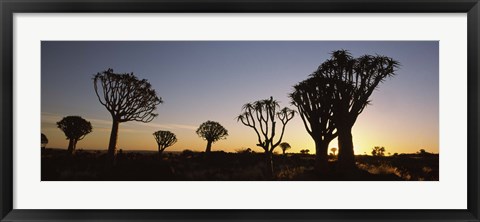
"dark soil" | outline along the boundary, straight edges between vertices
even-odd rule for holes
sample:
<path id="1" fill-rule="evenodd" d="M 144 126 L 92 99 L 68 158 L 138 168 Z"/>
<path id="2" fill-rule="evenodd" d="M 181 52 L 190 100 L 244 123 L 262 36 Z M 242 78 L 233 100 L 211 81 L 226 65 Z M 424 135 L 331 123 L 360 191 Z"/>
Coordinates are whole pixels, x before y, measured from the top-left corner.
<path id="1" fill-rule="evenodd" d="M 98 151 L 78 151 L 73 155 L 69 155 L 66 151 L 57 149 L 47 149 L 42 152 L 42 181 L 259 181 L 266 180 L 264 157 L 262 153 L 236 153 L 214 152 L 209 154 L 196 152 L 186 151 L 177 154 L 169 153 L 163 154 L 161 158 L 155 153 L 145 153 L 127 152 L 118 154 L 114 166 L 105 165 L 106 153 Z M 388 181 L 411 180 L 439 180 L 438 162 L 440 156 L 432 154 L 408 154 L 386 157 L 356 156 L 357 168 L 346 171 L 337 169 L 337 163 L 334 157 L 329 160 L 328 173 L 319 173 L 314 168 L 314 155 L 302 154 L 290 154 L 286 155 L 274 155 L 273 159 L 275 176 L 272 180 L 315 181 Z"/>

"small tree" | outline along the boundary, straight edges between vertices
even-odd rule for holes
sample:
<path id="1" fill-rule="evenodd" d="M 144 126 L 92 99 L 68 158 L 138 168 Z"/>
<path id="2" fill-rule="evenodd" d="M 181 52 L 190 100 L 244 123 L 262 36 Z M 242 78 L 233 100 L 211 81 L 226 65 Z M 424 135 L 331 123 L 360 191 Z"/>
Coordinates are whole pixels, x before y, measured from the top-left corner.
<path id="1" fill-rule="evenodd" d="M 212 121 L 209 120 L 209 121 L 202 123 L 196 131 L 197 135 L 207 141 L 207 144 L 205 152 L 210 154 L 212 144 L 219 140 L 224 139 L 228 136 L 228 132 L 220 123 Z"/>
<path id="2" fill-rule="evenodd" d="M 68 151 L 71 154 L 75 151 L 77 142 L 82 139 L 88 134 L 92 131 L 92 127 L 91 123 L 79 116 L 66 116 L 68 117 L 64 117 L 61 121 L 57 122 L 57 127 L 63 131 L 67 139 L 69 140 Z"/>
<path id="3" fill-rule="evenodd" d="M 283 155 L 286 155 L 286 150 L 290 149 L 291 148 L 290 144 L 286 142 L 283 142 L 279 144 L 280 148 L 282 149 Z"/>
<path id="4" fill-rule="evenodd" d="M 45 150 L 46 146 L 48 143 L 48 139 L 42 132 L 41 134 L 41 149 L 44 150 Z"/>
<path id="5" fill-rule="evenodd" d="M 113 72 L 113 68 L 96 74 L 93 79 L 95 92 L 99 101 L 110 113 L 113 121 L 112 126 L 108 149 L 108 157 L 107 161 L 113 164 L 115 156 L 119 124 L 122 122 L 133 121 L 137 121 L 146 123 L 152 121 L 158 114 L 153 113 L 158 105 L 163 102 L 161 98 L 157 96 L 155 90 L 152 88 L 150 83 L 146 79 L 139 80 L 133 73 L 117 74 Z"/>
<path id="6" fill-rule="evenodd" d="M 274 150 L 282 141 L 286 125 L 294 117 L 295 111 L 286 107 L 281 110 L 277 101 L 270 97 L 270 99 L 259 100 L 252 103 L 248 103 L 243 106 L 243 113 L 237 117 L 237 121 L 239 121 L 243 124 L 253 129 L 256 133 L 258 142 L 257 146 L 261 147 L 264 151 L 267 165 L 266 175 L 269 179 L 273 177 L 273 170 L 272 155 Z M 280 121 L 281 125 L 280 131 L 280 135 L 277 141 L 275 143 L 274 138 L 277 134 L 277 121 Z"/>
<path id="7" fill-rule="evenodd" d="M 334 156 L 336 155 L 337 148 L 332 148 L 330 149 Z"/>
<path id="8" fill-rule="evenodd" d="M 425 149 L 421 149 L 417 152 L 422 155 L 428 154 L 427 153 Z"/>
<path id="9" fill-rule="evenodd" d="M 385 154 L 385 148 L 383 147 L 375 146 L 372 150 L 372 152 L 371 152 L 373 156 L 384 156 Z"/>
<path id="10" fill-rule="evenodd" d="M 177 139 L 175 134 L 169 131 L 160 131 L 162 130 L 154 132 L 153 134 L 155 139 L 158 145 L 158 154 L 160 158 L 162 154 L 165 149 L 173 145 L 177 142 Z"/>
<path id="11" fill-rule="evenodd" d="M 303 149 L 299 151 L 301 152 L 299 153 L 304 154 L 309 154 L 310 150 L 308 149 Z"/>

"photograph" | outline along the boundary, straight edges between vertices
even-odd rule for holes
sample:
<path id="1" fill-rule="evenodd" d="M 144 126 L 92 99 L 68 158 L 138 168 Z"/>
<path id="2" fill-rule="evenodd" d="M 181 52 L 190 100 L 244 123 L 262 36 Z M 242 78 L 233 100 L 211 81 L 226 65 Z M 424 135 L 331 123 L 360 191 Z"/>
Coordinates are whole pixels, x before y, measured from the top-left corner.
<path id="1" fill-rule="evenodd" d="M 1 104 L 1 182 L 0 221 L 303 221 L 479 221 L 479 108 L 480 0 L 385 1 L 297 1 L 287 0 L 257 1 L 83 0 L 72 2 L 61 0 L 0 0 L 2 15 Z"/>
<path id="2" fill-rule="evenodd" d="M 439 41 L 212 41 L 163 41 L 41 41 L 41 145 L 41 181 L 440 181 L 439 164 Z"/>

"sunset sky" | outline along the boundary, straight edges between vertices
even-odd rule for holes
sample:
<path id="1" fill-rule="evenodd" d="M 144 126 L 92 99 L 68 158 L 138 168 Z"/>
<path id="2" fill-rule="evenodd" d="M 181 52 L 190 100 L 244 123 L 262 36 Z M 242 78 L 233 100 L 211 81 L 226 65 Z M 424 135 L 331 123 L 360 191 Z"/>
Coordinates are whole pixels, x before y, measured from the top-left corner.
<path id="1" fill-rule="evenodd" d="M 391 57 L 401 63 L 397 75 L 382 82 L 370 98 L 372 102 L 360 115 L 353 129 L 353 141 L 356 154 L 369 154 L 374 146 L 384 146 L 387 153 L 411 153 L 423 149 L 435 153 L 439 153 L 439 58 L 437 41 L 238 41 L 115 41 L 105 42 L 83 41 L 43 41 L 41 47 L 41 130 L 49 139 L 48 148 L 66 148 L 68 143 L 63 132 L 55 126 L 64 116 L 79 115 L 92 123 L 93 131 L 77 144 L 77 149 L 90 149 L 107 150 L 112 121 L 109 113 L 99 102 L 94 92 L 92 76 L 111 67 L 115 73 L 134 73 L 139 79 L 147 79 L 164 102 L 157 107 L 158 117 L 149 123 L 129 122 L 120 124 L 117 148 L 127 150 L 158 150 L 152 133 L 158 130 L 169 130 L 177 135 L 178 142 L 165 151 L 181 151 L 187 149 L 201 151 L 205 150 L 206 142 L 194 133 L 200 124 L 208 120 L 217 121 L 229 131 L 228 138 L 213 144 L 212 151 L 221 150 L 231 152 L 248 147 L 260 152 L 261 148 L 255 146 L 257 139 L 253 130 L 236 121 L 235 117 L 239 115 L 243 104 L 272 96 L 284 106 L 294 109 L 288 97 L 293 85 L 305 79 L 323 62 L 330 57 L 331 50 L 347 49 L 356 57 L 366 54 L 378 54 Z M 288 142 L 293 148 L 288 152 L 298 152 L 302 149 L 315 150 L 313 141 L 304 127 L 298 114 L 287 126 L 283 141 Z M 329 147 L 338 147 L 335 139 Z"/>

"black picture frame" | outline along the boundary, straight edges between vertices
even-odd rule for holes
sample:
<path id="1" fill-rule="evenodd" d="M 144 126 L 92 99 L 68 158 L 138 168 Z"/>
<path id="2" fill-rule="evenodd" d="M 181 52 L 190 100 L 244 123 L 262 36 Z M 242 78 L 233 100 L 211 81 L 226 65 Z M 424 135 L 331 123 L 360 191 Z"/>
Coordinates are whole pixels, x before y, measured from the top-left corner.
<path id="1" fill-rule="evenodd" d="M 1 81 L 0 158 L 0 213 L 1 221 L 120 221 L 128 220 L 133 221 L 225 221 L 229 220 L 240 221 L 294 221 L 301 220 L 324 221 L 370 221 L 374 220 L 407 221 L 480 221 L 479 212 L 479 136 L 478 131 L 479 121 L 478 117 L 479 105 L 479 47 L 480 5 L 478 0 L 315 0 L 186 0 L 86 0 L 82 1 L 50 0 L 0 0 L 1 20 L 1 36 L 0 47 L 2 51 L 0 63 L 1 71 L 0 83 Z M 212 13 L 220 12 L 225 13 L 283 13 L 288 12 L 335 13 L 467 13 L 468 33 L 468 151 L 468 202 L 466 210 L 29 210 L 13 209 L 13 126 L 13 17 L 14 13 L 124 13 L 128 12 L 147 13 L 159 12 L 164 13 L 180 12 L 199 13 L 207 12 Z"/>

